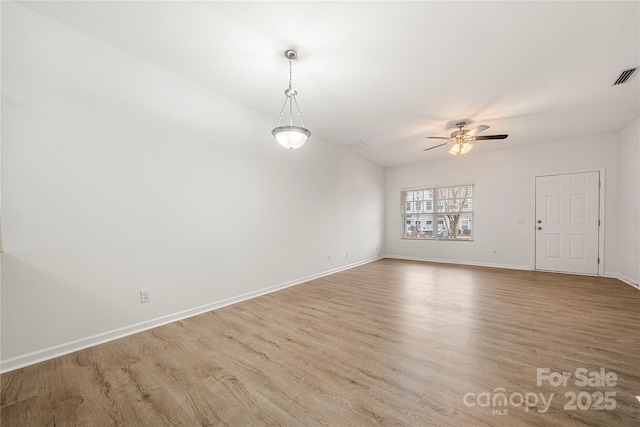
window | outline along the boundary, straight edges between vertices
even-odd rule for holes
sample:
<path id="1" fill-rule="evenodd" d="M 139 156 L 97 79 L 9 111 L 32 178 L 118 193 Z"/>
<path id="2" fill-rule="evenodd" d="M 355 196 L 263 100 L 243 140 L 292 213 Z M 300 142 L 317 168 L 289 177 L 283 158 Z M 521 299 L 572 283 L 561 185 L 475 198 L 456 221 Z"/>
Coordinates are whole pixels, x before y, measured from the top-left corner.
<path id="1" fill-rule="evenodd" d="M 402 191 L 404 238 L 413 239 L 458 240 L 473 241 L 473 185 L 416 189 Z"/>

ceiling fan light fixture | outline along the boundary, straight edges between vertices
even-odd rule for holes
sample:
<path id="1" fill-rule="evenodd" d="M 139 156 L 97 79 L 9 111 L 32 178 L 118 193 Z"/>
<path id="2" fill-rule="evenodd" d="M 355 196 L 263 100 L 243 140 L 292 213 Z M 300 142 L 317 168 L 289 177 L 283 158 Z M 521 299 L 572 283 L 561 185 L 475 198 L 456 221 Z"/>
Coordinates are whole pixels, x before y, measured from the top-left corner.
<path id="1" fill-rule="evenodd" d="M 473 149 L 474 145 L 469 142 L 464 142 L 466 143 L 462 144 L 460 152 L 461 152 L 461 156 L 463 156 L 470 152 Z"/>
<path id="2" fill-rule="evenodd" d="M 460 139 L 453 144 L 448 152 L 452 155 L 459 157 L 457 158 L 462 158 L 472 150 L 474 146 L 472 143 Z"/>
<path id="3" fill-rule="evenodd" d="M 297 52 L 291 49 L 284 52 L 284 56 L 289 60 L 289 84 L 287 88 L 284 92 L 285 96 L 285 101 L 282 107 L 276 127 L 272 130 L 272 134 L 278 143 L 282 146 L 289 149 L 295 149 L 303 146 L 312 133 L 305 128 L 303 123 L 302 114 L 299 108 L 296 97 L 298 92 L 292 88 L 292 60 L 297 58 Z M 280 124 L 283 118 L 287 106 L 288 104 L 289 124 L 281 126 Z M 296 126 L 293 121 L 294 115 L 293 107 L 294 105 L 300 122 L 300 126 Z"/>

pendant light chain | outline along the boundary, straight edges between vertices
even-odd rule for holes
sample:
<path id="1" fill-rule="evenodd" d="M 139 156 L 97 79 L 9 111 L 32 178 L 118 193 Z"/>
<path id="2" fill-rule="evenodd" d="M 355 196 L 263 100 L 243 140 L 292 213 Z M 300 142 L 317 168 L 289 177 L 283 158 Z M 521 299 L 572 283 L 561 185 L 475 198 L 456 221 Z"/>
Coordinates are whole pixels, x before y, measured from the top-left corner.
<path id="1" fill-rule="evenodd" d="M 289 57 L 289 89 L 292 89 L 292 61 Z"/>
<path id="2" fill-rule="evenodd" d="M 295 99 L 295 96 L 288 96 L 289 105 L 290 125 L 291 127 L 293 124 L 293 111 L 292 98 Z M 292 59 L 288 57 L 289 65 L 289 84 L 288 88 L 291 92 L 293 90 L 292 87 Z"/>

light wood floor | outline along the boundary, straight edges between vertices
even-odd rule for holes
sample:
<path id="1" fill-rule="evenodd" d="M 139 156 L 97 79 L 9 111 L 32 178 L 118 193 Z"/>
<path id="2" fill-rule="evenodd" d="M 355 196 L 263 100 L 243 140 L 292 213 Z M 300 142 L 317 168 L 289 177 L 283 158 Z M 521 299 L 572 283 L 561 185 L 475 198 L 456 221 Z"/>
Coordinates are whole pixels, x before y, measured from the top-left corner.
<path id="1" fill-rule="evenodd" d="M 288 289 L 2 375 L 1 426 L 110 426 L 217 425 L 360 426 L 379 425 L 412 426 L 491 426 L 546 425 L 639 426 L 640 404 L 634 397 L 640 394 L 640 292 L 622 282 L 612 279 L 425 263 L 385 259 Z M 616 386 L 576 386 L 573 374 L 566 386 L 537 385 L 536 368 L 549 368 L 551 372 L 600 371 L 615 372 L 618 378 Z M 598 392 L 615 392 L 615 410 L 565 409 L 568 393 L 584 393 L 582 407 Z M 547 401 L 554 392 L 549 411 L 543 414 L 544 404 L 521 406 L 517 393 L 542 393 Z M 477 406 L 500 391 L 501 387 L 514 403 L 504 406 Z"/>

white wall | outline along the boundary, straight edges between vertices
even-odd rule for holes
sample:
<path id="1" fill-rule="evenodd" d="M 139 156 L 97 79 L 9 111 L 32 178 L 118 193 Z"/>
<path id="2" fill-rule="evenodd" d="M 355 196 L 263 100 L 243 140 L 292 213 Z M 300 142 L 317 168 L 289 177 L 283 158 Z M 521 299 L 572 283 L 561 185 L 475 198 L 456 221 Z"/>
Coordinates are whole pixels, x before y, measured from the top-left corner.
<path id="1" fill-rule="evenodd" d="M 621 192 L 620 203 L 620 253 L 619 270 L 621 279 L 637 286 L 640 282 L 640 148 L 640 120 L 637 120 L 621 132 L 620 157 L 620 188 Z"/>
<path id="2" fill-rule="evenodd" d="M 533 269 L 534 241 L 534 179 L 535 175 L 605 169 L 605 253 L 602 258 L 605 275 L 614 275 L 618 273 L 619 225 L 618 193 L 619 185 L 619 134 L 611 134 L 482 153 L 474 153 L 461 160 L 453 157 L 424 163 L 389 168 L 386 172 L 386 227 L 385 248 L 387 256 L 402 258 L 445 261 L 523 269 Z M 402 240 L 402 227 L 400 193 L 402 188 L 429 185 L 468 183 L 475 182 L 474 195 L 474 242 Z M 518 217 L 525 217 L 525 224 L 517 224 Z"/>
<path id="3" fill-rule="evenodd" d="M 8 370 L 99 342 L 373 259 L 383 252 L 384 169 L 314 137 L 301 150 L 289 151 L 277 146 L 270 133 L 275 117 L 267 117 L 156 66 L 93 39 L 13 3 L 2 2 L 2 206 L 4 242 L 1 297 L 2 370 Z M 138 290 L 151 288 L 152 302 L 141 305 Z"/>

